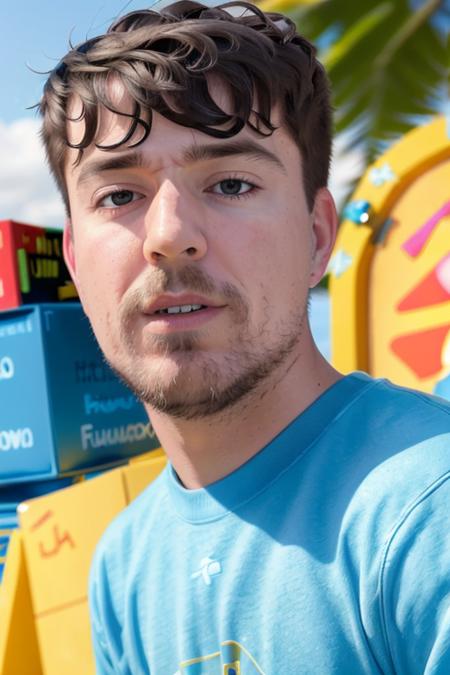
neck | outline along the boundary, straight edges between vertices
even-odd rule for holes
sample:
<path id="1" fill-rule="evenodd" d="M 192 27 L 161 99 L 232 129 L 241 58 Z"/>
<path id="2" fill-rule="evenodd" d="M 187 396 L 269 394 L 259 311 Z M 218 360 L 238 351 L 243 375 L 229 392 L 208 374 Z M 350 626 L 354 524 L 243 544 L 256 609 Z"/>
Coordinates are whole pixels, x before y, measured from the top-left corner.
<path id="1" fill-rule="evenodd" d="M 179 478 L 186 488 L 192 489 L 206 486 L 224 477 L 246 462 L 267 444 L 327 389 L 340 379 L 341 375 L 321 356 L 311 337 L 308 347 L 301 354 L 296 353 L 259 387 L 225 411 L 202 419 L 189 420 L 175 419 L 146 405 L 146 407 L 156 433 Z"/>

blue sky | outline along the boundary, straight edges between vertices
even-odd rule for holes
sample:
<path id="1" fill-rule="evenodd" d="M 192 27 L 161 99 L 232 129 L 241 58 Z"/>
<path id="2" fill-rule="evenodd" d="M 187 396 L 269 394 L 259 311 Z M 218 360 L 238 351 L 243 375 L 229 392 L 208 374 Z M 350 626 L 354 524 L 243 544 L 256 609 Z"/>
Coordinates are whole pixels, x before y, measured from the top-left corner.
<path id="1" fill-rule="evenodd" d="M 151 1 L 147 2 L 140 0 L 58 0 L 0 0 L 0 92 L 0 122 L 9 123 L 23 117 L 32 118 L 36 113 L 27 109 L 39 100 L 45 76 L 33 73 L 31 69 L 41 71 L 50 70 L 67 51 L 69 38 L 76 44 L 91 36 L 103 32 L 114 18 L 128 11 L 146 6 L 167 4 L 168 0 Z M 448 26 L 449 16 L 443 11 L 435 17 L 441 27 Z M 422 5 L 425 0 L 409 0 L 413 6 Z"/>
<path id="2" fill-rule="evenodd" d="M 0 0 L 0 81 L 0 120 L 7 123 L 22 117 L 32 117 L 35 113 L 26 110 L 27 107 L 36 103 L 39 99 L 45 77 L 34 74 L 27 66 L 42 71 L 51 69 L 67 51 L 69 38 L 75 43 L 81 42 L 87 37 L 102 32 L 116 16 L 128 11 L 152 4 L 136 0 L 75 0 L 57 1 L 53 0 Z"/>

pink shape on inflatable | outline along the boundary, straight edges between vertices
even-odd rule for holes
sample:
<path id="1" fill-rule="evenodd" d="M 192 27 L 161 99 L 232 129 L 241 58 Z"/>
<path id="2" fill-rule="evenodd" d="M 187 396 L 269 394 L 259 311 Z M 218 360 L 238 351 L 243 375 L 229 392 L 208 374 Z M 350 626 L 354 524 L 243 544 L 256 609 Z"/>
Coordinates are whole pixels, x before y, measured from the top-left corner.
<path id="1" fill-rule="evenodd" d="M 423 248 L 431 236 L 434 230 L 438 224 L 445 216 L 450 215 L 450 201 L 442 206 L 433 216 L 412 235 L 401 247 L 412 257 L 417 257 L 421 252 Z"/>
<path id="2" fill-rule="evenodd" d="M 438 265 L 436 269 L 436 275 L 442 288 L 450 295 L 450 254 L 448 254 Z"/>

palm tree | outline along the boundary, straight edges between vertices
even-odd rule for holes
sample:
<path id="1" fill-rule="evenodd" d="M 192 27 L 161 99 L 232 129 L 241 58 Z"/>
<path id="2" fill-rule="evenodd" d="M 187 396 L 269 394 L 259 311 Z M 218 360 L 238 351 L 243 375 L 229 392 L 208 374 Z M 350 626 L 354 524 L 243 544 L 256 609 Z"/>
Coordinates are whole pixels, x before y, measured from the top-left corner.
<path id="1" fill-rule="evenodd" d="M 367 166 L 390 142 L 430 116 L 442 111 L 448 95 L 448 48 L 446 41 L 450 19 L 450 6 L 446 0 L 266 0 L 260 6 L 266 10 L 286 12 L 295 20 L 300 31 L 318 46 L 320 59 L 328 71 L 334 94 L 336 132 L 346 132 L 347 145 L 360 146 Z"/>

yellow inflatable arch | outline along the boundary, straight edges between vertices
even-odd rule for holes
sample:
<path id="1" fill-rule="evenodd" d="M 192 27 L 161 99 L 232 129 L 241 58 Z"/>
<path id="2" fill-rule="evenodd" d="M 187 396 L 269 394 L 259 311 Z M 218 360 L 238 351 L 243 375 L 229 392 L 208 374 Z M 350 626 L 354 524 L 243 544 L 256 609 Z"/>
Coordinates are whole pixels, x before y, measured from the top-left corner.
<path id="1" fill-rule="evenodd" d="M 332 312 L 332 355 L 335 366 L 345 372 L 357 369 L 364 370 L 377 377 L 387 377 L 396 383 L 439 394 L 450 399 L 450 138 L 446 120 L 441 116 L 425 126 L 414 129 L 393 146 L 368 169 L 347 206 L 330 266 L 330 288 Z"/>

